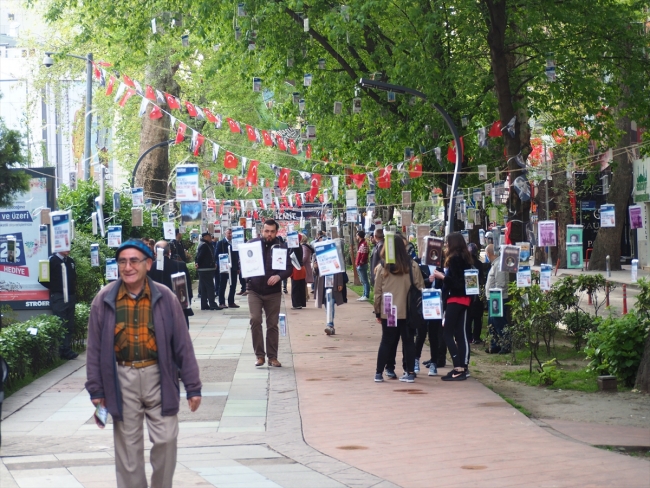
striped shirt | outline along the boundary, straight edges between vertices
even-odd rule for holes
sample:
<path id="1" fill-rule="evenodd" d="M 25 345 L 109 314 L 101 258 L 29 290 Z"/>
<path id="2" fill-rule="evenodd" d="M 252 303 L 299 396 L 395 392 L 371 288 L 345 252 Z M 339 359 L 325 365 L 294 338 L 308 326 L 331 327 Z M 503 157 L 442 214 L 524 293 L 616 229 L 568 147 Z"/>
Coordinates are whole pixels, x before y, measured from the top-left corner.
<path id="1" fill-rule="evenodd" d="M 158 358 L 153 321 L 153 316 L 151 304 L 151 296 L 148 281 L 145 281 L 144 289 L 137 297 L 133 298 L 122 282 L 116 298 L 116 317 L 114 347 L 117 361 L 140 361 Z"/>

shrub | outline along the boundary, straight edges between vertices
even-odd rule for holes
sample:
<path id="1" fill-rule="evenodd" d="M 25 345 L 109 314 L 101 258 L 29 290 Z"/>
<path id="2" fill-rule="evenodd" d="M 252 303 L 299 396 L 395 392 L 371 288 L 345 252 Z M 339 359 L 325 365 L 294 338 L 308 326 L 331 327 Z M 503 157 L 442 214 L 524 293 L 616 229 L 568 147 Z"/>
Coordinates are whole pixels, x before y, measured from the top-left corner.
<path id="1" fill-rule="evenodd" d="M 7 361 L 10 370 L 7 382 L 8 388 L 14 382 L 25 377 L 29 373 L 35 374 L 54 363 L 58 358 L 59 345 L 65 334 L 61 321 L 58 317 L 51 315 L 39 315 L 21 323 L 17 323 L 4 327 L 0 331 L 0 355 Z"/>
<path id="2" fill-rule="evenodd" d="M 72 348 L 80 350 L 85 347 L 85 343 L 87 336 L 89 316 L 90 316 L 90 305 L 85 303 L 77 303 L 75 309 L 75 324 L 72 336 Z"/>
<path id="3" fill-rule="evenodd" d="M 587 346 L 585 350 L 590 361 L 589 368 L 601 374 L 615 375 L 628 387 L 633 386 L 637 371 L 643 354 L 645 339 L 648 333 L 648 324 L 640 320 L 636 309 L 620 317 L 596 318 L 597 329 L 587 334 Z"/>
<path id="4" fill-rule="evenodd" d="M 595 319 L 588 314 L 579 310 L 576 310 L 565 313 L 563 321 L 567 328 L 567 332 L 571 337 L 572 342 L 576 351 L 578 351 L 582 349 L 586 342 L 586 335 L 595 329 Z"/>
<path id="5" fill-rule="evenodd" d="M 105 282 L 105 267 L 106 257 L 114 257 L 114 250 L 109 248 L 103 241 L 101 237 L 85 233 L 81 231 L 75 231 L 75 238 L 72 242 L 70 255 L 74 259 L 75 263 L 77 278 L 76 296 L 78 302 L 87 303 L 91 303 Z M 100 246 L 100 267 L 92 267 L 90 261 L 90 245 L 97 242 Z"/>

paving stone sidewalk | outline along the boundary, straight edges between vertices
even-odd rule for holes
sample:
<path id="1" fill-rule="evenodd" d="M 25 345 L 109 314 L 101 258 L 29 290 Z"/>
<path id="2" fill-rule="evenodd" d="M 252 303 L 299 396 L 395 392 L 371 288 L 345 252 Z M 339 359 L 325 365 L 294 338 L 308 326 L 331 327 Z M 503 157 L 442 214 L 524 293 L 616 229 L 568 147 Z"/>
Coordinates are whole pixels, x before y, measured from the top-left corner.
<path id="1" fill-rule="evenodd" d="M 607 486 L 629 488 L 650 486 L 650 462 L 597 449 L 588 445 L 594 439 L 555 435 L 566 425 L 540 426 L 524 416 L 474 379 L 450 384 L 421 374 L 413 385 L 395 381 L 375 384 L 373 378 L 380 333 L 369 304 L 356 302 L 350 292 L 350 303 L 336 309 L 337 335 L 328 338 L 324 333 L 324 310 L 313 308 L 313 299 L 304 310 L 291 311 L 289 295 L 285 295 L 289 334 L 280 340 L 281 368 L 254 368 L 246 298 L 237 299 L 242 308 L 222 312 L 196 311 L 190 329 L 204 384 L 202 407 L 193 415 L 181 401 L 178 463 L 174 480 L 174 487 L 337 487 L 526 486 Z M 100 431 L 92 420 L 93 409 L 84 388 L 85 364 L 83 356 L 52 372 L 8 399 L 3 406 L 0 484 L 2 488 L 95 487 L 115 487 L 111 425 Z M 146 441 L 147 456 L 151 445 Z"/>

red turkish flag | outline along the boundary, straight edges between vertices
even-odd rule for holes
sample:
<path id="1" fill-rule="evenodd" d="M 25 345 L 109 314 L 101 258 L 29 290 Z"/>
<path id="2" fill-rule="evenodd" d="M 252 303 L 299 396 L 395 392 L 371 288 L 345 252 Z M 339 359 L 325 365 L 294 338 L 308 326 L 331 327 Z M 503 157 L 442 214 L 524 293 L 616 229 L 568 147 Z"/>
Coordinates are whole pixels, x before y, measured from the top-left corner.
<path id="1" fill-rule="evenodd" d="M 240 128 L 237 123 L 236 121 L 235 121 L 231 118 L 227 118 L 227 121 L 229 125 L 229 127 L 232 133 L 238 133 L 240 132 Z"/>
<path id="2" fill-rule="evenodd" d="M 262 133 L 262 135 L 264 142 L 265 145 L 270 147 L 273 146 L 273 142 L 271 137 L 269 133 L 267 131 L 263 130 Z"/>
<path id="3" fill-rule="evenodd" d="M 228 169 L 236 169 L 238 165 L 238 160 L 234 154 L 228 151 L 226 151 L 224 162 L 224 167 Z"/>
<path id="4" fill-rule="evenodd" d="M 172 95 L 165 92 L 164 94 L 167 102 L 168 107 L 171 109 L 179 109 L 181 108 L 178 100 L 173 96 Z"/>
<path id="5" fill-rule="evenodd" d="M 145 98 L 155 102 L 157 99 L 154 89 L 149 85 L 146 85 L 145 94 Z"/>
<path id="6" fill-rule="evenodd" d="M 128 86 L 132 88 L 135 88 L 135 84 L 134 83 L 127 75 L 123 74 L 122 75 L 122 81 Z"/>
<path id="7" fill-rule="evenodd" d="M 252 142 L 256 142 L 256 140 L 255 129 L 250 125 L 246 125 L 246 130 L 248 139 Z"/>
<path id="8" fill-rule="evenodd" d="M 286 143 L 280 134 L 277 134 L 276 137 L 277 144 L 279 149 L 283 151 L 286 151 L 287 149 Z"/>
<path id="9" fill-rule="evenodd" d="M 310 194 L 313 200 L 313 198 L 315 198 L 318 193 L 321 184 L 321 180 L 322 178 L 320 174 L 312 174 L 311 177 L 311 187 Z"/>
<path id="10" fill-rule="evenodd" d="M 193 153 L 194 156 L 199 156 L 199 152 L 201 147 L 205 141 L 205 137 L 201 134 L 197 134 L 196 144 Z"/>
<path id="11" fill-rule="evenodd" d="M 295 197 L 296 205 L 297 207 L 301 207 L 302 206 L 301 197 L 300 199 L 300 194 L 296 194 Z"/>
<path id="12" fill-rule="evenodd" d="M 360 174 L 352 174 L 351 177 L 352 180 L 359 189 L 361 188 L 364 182 L 366 177 L 366 173 L 362 173 Z"/>
<path id="13" fill-rule="evenodd" d="M 248 173 L 246 179 L 248 183 L 252 186 L 256 186 L 257 185 L 258 175 L 258 169 L 259 161 L 255 160 L 251 160 L 249 163 Z"/>
<path id="14" fill-rule="evenodd" d="M 292 139 L 289 140 L 289 145 L 290 151 L 292 155 L 297 155 L 298 153 L 298 151 L 294 140 Z"/>
<path id="15" fill-rule="evenodd" d="M 501 122 L 497 119 L 492 125 L 488 133 L 489 138 L 490 137 L 501 137 L 502 135 L 501 126 Z"/>
<path id="16" fill-rule="evenodd" d="M 189 116 L 192 117 L 196 117 L 198 114 L 195 107 L 189 102 L 185 101 L 184 103 Z"/>
<path id="17" fill-rule="evenodd" d="M 127 89 L 124 95 L 119 103 L 120 107 L 124 107 L 127 101 L 136 93 L 135 89 L 130 88 L 128 89 Z"/>
<path id="18" fill-rule="evenodd" d="M 447 157 L 448 161 L 455 165 L 456 161 L 456 150 L 455 141 L 452 141 L 449 146 L 448 149 Z M 462 162 L 462 155 L 464 152 L 464 145 L 463 136 L 460 137 L 461 149 L 461 164 Z"/>
<path id="19" fill-rule="evenodd" d="M 289 182 L 290 169 L 286 168 L 282 168 L 280 172 L 279 181 L 279 186 L 282 190 L 286 190 L 288 186 Z"/>
<path id="20" fill-rule="evenodd" d="M 176 136 L 175 140 L 175 144 L 178 144 L 184 141 L 185 135 L 185 134 L 187 127 L 184 123 L 180 122 L 179 125 Z"/>
<path id="21" fill-rule="evenodd" d="M 417 178 L 421 176 L 422 176 L 422 163 L 421 163 L 419 158 L 415 157 L 411 159 L 411 162 L 409 170 L 409 176 L 412 178 Z"/>
<path id="22" fill-rule="evenodd" d="M 391 186 L 391 175 L 392 167 L 393 166 L 389 165 L 384 168 L 380 169 L 377 181 L 379 188 L 385 189 L 389 189 Z"/>
<path id="23" fill-rule="evenodd" d="M 98 66 L 94 61 L 93 64 L 92 62 L 94 74 L 96 79 L 99 80 L 101 79 L 101 72 Z"/>
<path id="24" fill-rule="evenodd" d="M 152 108 L 149 114 L 149 118 L 153 120 L 159 119 L 163 117 L 163 114 L 160 108 L 156 105 L 152 104 Z"/>
<path id="25" fill-rule="evenodd" d="M 204 108 L 203 111 L 208 121 L 212 123 L 216 123 L 217 121 L 217 119 L 215 115 L 211 113 L 209 109 Z"/>
<path id="26" fill-rule="evenodd" d="M 306 158 L 308 159 L 311 159 L 312 153 L 312 147 L 309 143 L 307 146 L 306 154 Z"/>
<path id="27" fill-rule="evenodd" d="M 106 96 L 108 96 L 112 94 L 114 87 L 115 82 L 116 80 L 115 76 L 111 76 L 107 84 L 106 92 Z"/>

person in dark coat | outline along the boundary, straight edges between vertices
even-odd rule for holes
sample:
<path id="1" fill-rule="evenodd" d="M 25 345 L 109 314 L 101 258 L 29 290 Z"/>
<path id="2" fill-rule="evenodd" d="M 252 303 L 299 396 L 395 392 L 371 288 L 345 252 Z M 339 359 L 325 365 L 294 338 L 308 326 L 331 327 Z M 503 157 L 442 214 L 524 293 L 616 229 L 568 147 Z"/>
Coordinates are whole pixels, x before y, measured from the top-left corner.
<path id="1" fill-rule="evenodd" d="M 195 259 L 195 265 L 198 271 L 199 277 L 199 292 L 201 299 L 201 310 L 221 310 L 222 308 L 217 305 L 214 298 L 215 295 L 213 278 L 216 267 L 211 242 L 211 234 L 206 232 L 201 235 L 202 242 L 198 247 Z"/>
<path id="2" fill-rule="evenodd" d="M 484 303 L 481 295 L 475 295 L 472 299 L 468 312 L 468 319 L 466 324 L 467 330 L 467 337 L 470 344 L 482 344 L 481 338 L 482 325 L 484 310 Z M 486 275 L 483 264 L 480 260 L 478 245 L 471 243 L 467 246 L 473 260 L 473 265 L 479 272 L 479 289 L 484 291 L 486 280 Z"/>
<path id="3" fill-rule="evenodd" d="M 167 241 L 162 240 L 155 243 L 154 250 L 163 249 L 163 269 L 158 271 L 156 260 L 147 274 L 153 280 L 166 286 L 171 290 L 174 291 L 172 283 L 171 275 L 180 272 L 184 272 L 186 276 L 186 280 L 188 291 L 190 305 L 193 299 L 192 280 L 185 262 L 177 261 L 171 259 L 171 248 Z M 192 308 L 183 308 L 183 312 L 185 316 L 187 325 L 189 329 L 189 317 L 194 315 Z"/>
<path id="4" fill-rule="evenodd" d="M 303 265 L 303 247 L 301 244 L 299 247 L 290 249 L 290 253 L 295 255 L 298 261 L 301 265 L 301 269 L 299 270 L 294 269 L 292 272 L 291 291 L 292 309 L 301 309 L 306 306 L 306 271 Z M 302 240 L 303 236 L 299 233 L 299 239 Z"/>
<path id="5" fill-rule="evenodd" d="M 217 247 L 215 253 L 216 258 L 221 254 L 229 254 L 231 267 L 229 273 L 220 273 L 221 279 L 219 289 L 219 306 L 223 308 L 239 308 L 240 306 L 235 303 L 236 286 L 237 286 L 239 271 L 239 252 L 232 250 L 232 230 L 229 228 L 225 230 L 224 238 L 217 243 Z M 226 288 L 230 279 L 230 287 L 228 297 L 228 303 L 226 307 L 225 293 Z"/>

